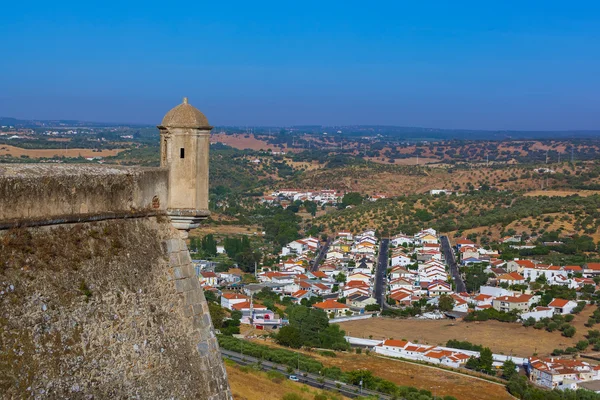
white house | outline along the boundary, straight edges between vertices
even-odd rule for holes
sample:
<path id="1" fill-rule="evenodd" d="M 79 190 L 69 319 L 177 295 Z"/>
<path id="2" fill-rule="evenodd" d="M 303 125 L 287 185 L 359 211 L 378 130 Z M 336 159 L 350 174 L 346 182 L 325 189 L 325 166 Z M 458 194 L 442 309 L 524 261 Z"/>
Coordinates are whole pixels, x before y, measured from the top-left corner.
<path id="1" fill-rule="evenodd" d="M 410 257 L 405 254 L 401 252 L 399 252 L 393 254 L 391 260 L 391 266 L 404 266 L 408 265 L 412 263 Z"/>
<path id="2" fill-rule="evenodd" d="M 250 300 L 247 296 L 235 293 L 223 293 L 221 297 L 221 306 L 226 309 L 233 310 L 233 305 L 247 302 Z"/>
<path id="3" fill-rule="evenodd" d="M 575 307 L 577 307 L 577 302 L 570 300 L 555 298 L 547 306 L 553 308 L 555 313 L 563 315 L 566 314 L 570 314 Z"/>
<path id="4" fill-rule="evenodd" d="M 447 282 L 436 281 L 427 286 L 428 295 L 431 297 L 435 297 L 439 296 L 443 294 L 448 294 L 452 293 L 452 292 L 450 284 L 446 283 Z"/>
<path id="5" fill-rule="evenodd" d="M 528 312 L 521 313 L 521 319 L 524 321 L 532 317 L 536 322 L 544 318 L 551 318 L 554 314 L 554 308 L 548 307 L 537 306 L 532 310 Z"/>

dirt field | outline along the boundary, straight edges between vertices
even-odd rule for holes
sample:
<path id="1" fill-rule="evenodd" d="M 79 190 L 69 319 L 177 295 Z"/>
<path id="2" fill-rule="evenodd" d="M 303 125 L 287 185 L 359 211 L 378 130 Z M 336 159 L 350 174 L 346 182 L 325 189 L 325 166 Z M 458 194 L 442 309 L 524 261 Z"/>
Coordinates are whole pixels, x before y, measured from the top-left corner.
<path id="1" fill-rule="evenodd" d="M 504 385 L 495 383 L 440 369 L 377 356 L 372 353 L 368 355 L 364 354 L 337 353 L 335 358 L 321 356 L 314 352 L 301 351 L 301 352 L 317 359 L 327 366 L 336 366 L 343 370 L 368 369 L 378 376 L 403 386 L 411 386 L 432 391 L 437 396 L 451 395 L 460 400 L 473 399 L 473 393 L 479 393 L 478 400 L 507 400 L 512 398 L 507 392 Z M 269 341 L 255 340 L 261 344 L 276 347 L 281 347 Z"/>
<path id="2" fill-rule="evenodd" d="M 486 346 L 496 353 L 507 354 L 512 354 L 523 357 L 530 357 L 536 352 L 541 356 L 547 356 L 556 348 L 564 348 L 574 346 L 577 341 L 584 339 L 583 335 L 588 331 L 584 324 L 595 308 L 589 305 L 581 314 L 576 316 L 573 322 L 577 332 L 573 338 L 563 337 L 558 331 L 550 333 L 543 330 L 536 330 L 531 327 L 527 328 L 517 323 L 505 323 L 496 321 L 476 322 L 455 322 L 448 320 L 425 320 L 378 318 L 346 322 L 339 324 L 349 336 L 368 337 L 372 335 L 374 339 L 405 339 L 410 341 L 434 345 L 445 345 L 448 339 L 456 339 Z"/>
<path id="3" fill-rule="evenodd" d="M 229 381 L 234 400 L 272 400 L 281 399 L 286 393 L 295 393 L 307 400 L 312 400 L 315 394 L 321 392 L 316 389 L 311 387 L 307 387 L 303 391 L 304 385 L 287 380 L 278 383 L 273 381 L 264 373 L 253 371 L 245 372 L 235 365 L 226 364 Z M 346 397 L 340 396 L 339 399 L 347 399 Z"/>
<path id="4" fill-rule="evenodd" d="M 537 190 L 526 193 L 525 196 L 556 196 L 563 197 L 576 194 L 583 197 L 586 197 L 591 195 L 600 194 L 600 191 L 586 190 L 575 191 L 561 190 L 550 190 L 546 191 L 542 190 Z"/>
<path id="5" fill-rule="evenodd" d="M 79 149 L 75 148 L 71 149 L 26 149 L 8 145 L 0 145 L 0 156 L 5 155 L 10 155 L 13 157 L 29 156 L 31 158 L 50 158 L 63 156 L 66 157 L 102 157 L 115 156 L 124 149 L 93 151 L 93 149 Z"/>
<path id="6" fill-rule="evenodd" d="M 240 135 L 212 134 L 211 137 L 211 142 L 219 142 L 230 146 L 236 148 L 240 149 L 263 150 L 271 149 L 275 151 L 279 151 L 283 150 L 280 147 L 268 144 L 264 141 L 256 139 L 253 135 L 248 135 L 248 137 L 244 137 L 247 135 Z"/>

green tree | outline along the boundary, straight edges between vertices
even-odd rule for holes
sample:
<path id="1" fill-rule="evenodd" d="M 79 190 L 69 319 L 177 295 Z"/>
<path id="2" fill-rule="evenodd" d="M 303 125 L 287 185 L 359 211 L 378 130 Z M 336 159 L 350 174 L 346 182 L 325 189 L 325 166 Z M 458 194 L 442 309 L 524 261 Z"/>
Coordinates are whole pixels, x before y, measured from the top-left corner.
<path id="1" fill-rule="evenodd" d="M 204 253 L 208 256 L 213 257 L 217 255 L 216 241 L 215 240 L 213 235 L 212 234 L 208 234 L 202 238 L 201 244 L 201 248 Z"/>
<path id="2" fill-rule="evenodd" d="M 346 206 L 351 205 L 357 206 L 358 205 L 362 204 L 363 198 L 363 197 L 360 193 L 356 192 L 351 192 L 345 194 L 342 199 L 342 204 Z"/>
<path id="3" fill-rule="evenodd" d="M 215 329 L 220 329 L 223 325 L 223 321 L 225 317 L 225 312 L 221 306 L 215 303 L 211 302 L 209 304 L 208 302 L 209 311 L 212 322 Z"/>
<path id="4" fill-rule="evenodd" d="M 452 310 L 454 306 L 454 300 L 451 296 L 445 295 L 441 295 L 438 300 L 438 306 L 441 311 L 443 311 L 447 312 Z"/>
<path id="5" fill-rule="evenodd" d="M 301 336 L 300 331 L 295 327 L 289 325 L 281 328 L 275 337 L 276 342 L 281 345 L 293 348 L 300 348 L 303 342 Z"/>
<path id="6" fill-rule="evenodd" d="M 493 356 L 492 352 L 489 348 L 485 347 L 480 353 L 479 361 L 480 365 L 480 369 L 484 370 L 489 373 L 493 372 L 492 366 L 493 368 Z"/>
<path id="7" fill-rule="evenodd" d="M 504 362 L 502 368 L 502 377 L 507 380 L 509 380 L 515 375 L 519 373 L 516 370 L 517 366 L 516 365 L 513 361 L 509 359 Z"/>

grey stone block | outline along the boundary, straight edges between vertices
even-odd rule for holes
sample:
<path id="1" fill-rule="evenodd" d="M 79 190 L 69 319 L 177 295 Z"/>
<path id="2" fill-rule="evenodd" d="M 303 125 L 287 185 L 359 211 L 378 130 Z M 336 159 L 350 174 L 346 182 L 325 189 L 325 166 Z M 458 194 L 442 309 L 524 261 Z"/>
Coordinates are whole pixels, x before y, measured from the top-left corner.
<path id="1" fill-rule="evenodd" d="M 187 250 L 183 251 L 180 253 L 180 257 L 182 264 L 189 263 L 193 262 L 192 261 L 190 253 Z"/>
<path id="2" fill-rule="evenodd" d="M 184 309 L 184 316 L 187 317 L 192 317 L 194 314 L 193 310 L 191 306 L 184 306 L 183 311 Z"/>
<path id="3" fill-rule="evenodd" d="M 197 279 L 195 271 L 191 263 L 187 263 L 182 265 L 182 270 L 186 277 L 195 278 Z"/>
<path id="4" fill-rule="evenodd" d="M 173 274 L 175 279 L 182 279 L 186 277 L 184 271 L 182 267 L 174 267 L 173 270 Z"/>
<path id="5" fill-rule="evenodd" d="M 209 354 L 209 347 L 208 343 L 204 342 L 202 342 L 197 345 L 197 349 L 201 356 L 205 356 Z"/>
<path id="6" fill-rule="evenodd" d="M 186 305 L 199 304 L 200 300 L 200 295 L 198 291 L 196 290 L 192 290 L 184 293 L 184 305 Z"/>
<path id="7" fill-rule="evenodd" d="M 191 305 L 193 312 L 193 314 L 196 315 L 201 315 L 205 312 L 201 304 L 193 304 Z"/>
<path id="8" fill-rule="evenodd" d="M 169 262 L 171 266 L 179 266 L 180 264 L 179 256 L 177 255 L 179 254 L 178 252 L 174 252 L 169 254 Z"/>
<path id="9" fill-rule="evenodd" d="M 176 290 L 178 293 L 182 293 L 190 289 L 186 289 L 186 286 L 187 288 L 186 281 L 189 279 L 178 279 L 180 280 L 175 280 L 175 286 Z"/>

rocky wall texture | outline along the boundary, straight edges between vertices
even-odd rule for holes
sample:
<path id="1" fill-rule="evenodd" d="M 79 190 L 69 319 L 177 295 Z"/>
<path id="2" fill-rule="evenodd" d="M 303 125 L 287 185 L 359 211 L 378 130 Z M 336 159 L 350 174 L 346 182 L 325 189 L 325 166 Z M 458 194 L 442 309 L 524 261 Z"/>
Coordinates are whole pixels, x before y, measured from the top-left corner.
<path id="1" fill-rule="evenodd" d="M 230 399 L 231 395 L 203 293 L 195 277 L 188 251 L 168 222 L 153 217 L 36 228 L 6 230 L 0 233 L 0 392 L 3 398 L 68 398 L 211 399 Z"/>

